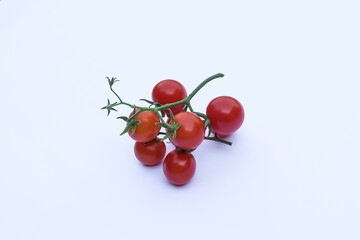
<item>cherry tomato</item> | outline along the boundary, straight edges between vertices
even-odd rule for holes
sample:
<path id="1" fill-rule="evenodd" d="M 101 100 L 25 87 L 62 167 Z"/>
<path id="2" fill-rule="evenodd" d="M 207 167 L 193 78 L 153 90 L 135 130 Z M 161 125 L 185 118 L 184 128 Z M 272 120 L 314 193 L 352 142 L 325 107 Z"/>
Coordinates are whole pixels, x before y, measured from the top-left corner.
<path id="1" fill-rule="evenodd" d="M 176 150 L 174 150 L 169 153 L 168 154 L 165 159 L 163 165 L 163 170 L 166 177 L 172 184 L 177 185 L 183 185 L 189 182 L 193 176 L 195 172 L 196 168 L 196 163 L 195 159 L 191 153 L 187 153 L 189 154 L 179 152 Z"/>
<path id="2" fill-rule="evenodd" d="M 150 166 L 160 164 L 163 159 L 165 155 L 166 151 L 166 147 L 164 142 L 159 140 L 156 140 L 149 143 L 146 143 L 136 142 L 134 146 L 134 152 L 137 159 L 145 165 Z"/>
<path id="3" fill-rule="evenodd" d="M 155 86 L 152 92 L 152 98 L 154 102 L 157 102 L 163 105 L 176 102 L 182 100 L 187 97 L 187 93 L 183 85 L 175 80 L 168 79 L 160 82 Z M 180 112 L 184 109 L 185 105 L 181 104 L 170 108 L 172 112 L 174 115 Z M 170 114 L 169 110 L 164 110 L 167 115 L 170 116 Z"/>
<path id="4" fill-rule="evenodd" d="M 136 120 L 140 120 L 141 122 L 140 124 L 136 125 L 136 129 L 133 135 L 132 132 L 132 127 L 128 132 L 129 136 L 138 142 L 148 142 L 156 138 L 160 130 L 160 126 L 154 124 L 160 122 L 160 120 L 156 113 L 152 111 L 144 111 L 140 113 L 135 117 Z M 140 111 L 137 108 L 136 112 Z M 130 116 L 131 118 L 132 114 L 131 112 Z"/>
<path id="5" fill-rule="evenodd" d="M 205 128 L 203 123 L 201 119 L 196 115 L 192 113 L 188 112 L 180 112 L 174 116 L 175 124 L 180 122 L 180 126 L 176 133 L 176 137 L 172 143 L 177 147 L 181 149 L 188 150 L 195 149 L 201 144 L 204 139 L 205 133 Z M 170 140 L 173 141 L 173 136 L 170 136 Z M 167 122 L 171 124 L 170 118 Z"/>
<path id="6" fill-rule="evenodd" d="M 207 107 L 206 114 L 209 119 L 210 120 L 213 132 L 218 134 L 220 137 L 224 137 L 228 136 L 240 128 L 244 120 L 244 110 L 242 104 L 234 98 L 227 96 L 222 96 L 216 98 L 211 101 Z"/>

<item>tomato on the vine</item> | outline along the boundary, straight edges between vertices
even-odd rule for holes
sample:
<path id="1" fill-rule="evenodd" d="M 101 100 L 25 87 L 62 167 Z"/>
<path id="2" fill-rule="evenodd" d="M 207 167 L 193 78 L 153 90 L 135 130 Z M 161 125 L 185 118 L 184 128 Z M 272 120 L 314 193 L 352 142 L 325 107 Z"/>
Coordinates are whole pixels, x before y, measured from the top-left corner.
<path id="1" fill-rule="evenodd" d="M 138 142 L 148 142 L 156 138 L 160 130 L 160 126 L 154 124 L 160 122 L 160 120 L 158 116 L 155 112 L 148 110 L 149 111 L 144 111 L 136 115 L 135 119 L 141 121 L 141 123 L 137 125 L 134 134 L 132 134 L 132 127 L 128 132 L 129 136 Z M 136 112 L 140 111 L 137 108 Z M 132 114 L 131 112 L 130 116 L 131 118 Z"/>
<path id="2" fill-rule="evenodd" d="M 187 93 L 183 85 L 175 80 L 168 79 L 160 82 L 153 88 L 152 94 L 152 98 L 154 102 L 157 102 L 163 105 L 176 102 L 184 99 L 187 97 Z M 174 106 L 170 108 L 172 112 L 174 115 L 180 112 L 185 108 L 185 107 L 184 103 L 180 105 Z M 169 110 L 164 110 L 167 115 L 170 116 L 170 114 Z"/>
<path id="3" fill-rule="evenodd" d="M 174 116 L 175 124 L 178 124 L 180 121 L 180 127 L 176 132 L 176 136 L 174 140 L 171 134 L 170 139 L 175 146 L 181 149 L 186 150 L 191 150 L 197 148 L 201 144 L 204 139 L 205 135 L 205 129 L 203 121 L 196 115 L 192 113 L 188 112 L 180 112 Z M 171 120 L 169 118 L 168 122 L 171 124 Z"/>
<path id="4" fill-rule="evenodd" d="M 119 99 L 113 103 L 107 98 L 107 105 L 101 108 L 107 111 L 108 116 L 113 111 L 117 111 L 116 107 L 123 105 L 129 107 L 133 110 L 129 117 L 121 116 L 116 118 L 124 120 L 127 124 L 121 134 L 128 133 L 131 138 L 135 140 L 134 151 L 136 157 L 142 164 L 150 166 L 160 164 L 163 160 L 166 153 L 166 147 L 163 141 L 167 139 L 176 146 L 176 149 L 167 154 L 163 163 L 163 170 L 166 177 L 173 185 L 183 185 L 189 182 L 195 174 L 196 168 L 196 162 L 194 157 L 190 152 L 194 151 L 205 139 L 219 142 L 230 145 L 233 143 L 221 138 L 231 134 L 241 126 L 244 120 L 244 110 L 241 104 L 235 99 L 230 97 L 224 96 L 213 99 L 207 107 L 206 114 L 194 111 L 190 102 L 195 95 L 208 83 L 213 80 L 225 76 L 221 73 L 217 73 L 205 79 L 188 95 L 183 85 L 175 80 L 167 79 L 156 84 L 152 91 L 152 101 L 141 99 L 150 104 L 148 107 L 143 107 L 123 101 L 118 94 L 114 91 L 113 86 L 118 80 L 114 77 L 107 79 L 111 92 Z M 205 125 L 216 134 L 214 137 L 205 137 Z M 184 107 L 188 107 L 190 112 L 184 111 Z M 160 140 L 157 135 L 165 135 Z M 160 132 L 160 128 L 165 128 L 164 132 Z M 167 125 L 164 113 L 167 115 Z"/>
<path id="5" fill-rule="evenodd" d="M 195 159 L 191 153 L 186 154 L 186 153 L 179 152 L 176 150 L 171 151 L 173 152 L 168 153 L 168 154 L 165 159 L 163 165 L 163 170 L 166 177 L 172 184 L 177 185 L 183 185 L 189 182 L 193 176 L 195 172 L 196 168 L 196 163 Z"/>
<path id="6" fill-rule="evenodd" d="M 136 142 L 134 146 L 134 152 L 137 159 L 145 165 L 150 166 L 160 164 L 163 159 L 165 155 L 166 151 L 166 147 L 164 142 L 157 139 L 148 143 L 146 143 Z"/>
<path id="7" fill-rule="evenodd" d="M 209 103 L 207 107 L 206 114 L 210 121 L 212 127 L 212 131 L 217 134 L 221 137 L 225 137 L 230 135 L 240 128 L 244 120 L 244 110 L 242 104 L 234 98 L 227 96 L 221 96 L 214 99 Z"/>

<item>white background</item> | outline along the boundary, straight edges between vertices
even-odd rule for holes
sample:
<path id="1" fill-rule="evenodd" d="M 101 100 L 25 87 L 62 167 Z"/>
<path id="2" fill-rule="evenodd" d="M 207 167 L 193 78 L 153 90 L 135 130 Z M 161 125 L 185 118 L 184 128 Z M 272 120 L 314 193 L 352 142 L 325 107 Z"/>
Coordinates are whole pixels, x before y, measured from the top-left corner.
<path id="1" fill-rule="evenodd" d="M 360 239 L 360 192 L 360 126 L 359 94 L 360 68 L 360 2 L 355 0 L 234 1 L 147 1 L 1 0 L 0 8 L 0 240 L 159 239 Z M 105 76 L 116 76 L 122 81 L 115 86 L 121 96 L 131 103 L 138 103 L 139 98 L 151 98 L 151 89 L 159 81 L 170 77 L 182 82 L 189 92 L 206 77 L 222 71 L 226 76 L 210 83 L 193 99 L 194 109 L 204 112 L 208 102 L 218 95 L 231 95 L 243 103 L 246 113 L 245 122 L 240 130 L 230 138 L 234 143 L 232 147 L 205 141 L 194 154 L 197 161 L 197 171 L 191 182 L 183 187 L 174 187 L 166 181 L 161 166 L 144 167 L 133 156 L 133 141 L 127 136 L 118 137 L 125 124 L 114 117 L 130 113 L 126 107 L 119 108 L 119 113 L 106 117 L 106 112 L 98 110 L 106 104 L 106 99 L 115 100 L 108 89 Z M 174 148 L 168 143 L 168 152 Z"/>

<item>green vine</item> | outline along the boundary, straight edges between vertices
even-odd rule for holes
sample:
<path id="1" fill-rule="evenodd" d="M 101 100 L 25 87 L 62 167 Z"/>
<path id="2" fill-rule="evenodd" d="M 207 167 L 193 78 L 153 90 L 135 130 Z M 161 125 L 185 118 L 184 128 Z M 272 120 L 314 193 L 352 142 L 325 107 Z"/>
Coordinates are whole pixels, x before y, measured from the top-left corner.
<path id="1" fill-rule="evenodd" d="M 123 119 L 127 124 L 121 135 L 127 133 L 131 128 L 132 134 L 135 132 L 136 126 L 141 123 L 140 121 L 135 119 L 137 115 L 144 111 L 152 111 L 157 114 L 161 122 L 156 124 L 168 130 L 168 133 L 160 132 L 159 131 L 159 135 L 165 135 L 161 138 L 162 142 L 172 136 L 172 142 L 176 137 L 176 130 L 180 127 L 180 123 L 176 124 L 175 125 L 174 116 L 170 108 L 179 105 L 183 104 L 186 106 L 184 111 L 189 110 L 195 114 L 203 119 L 204 125 L 207 130 L 208 128 L 208 135 L 203 139 L 215 141 L 230 145 L 232 144 L 231 142 L 221 139 L 215 134 L 214 138 L 210 136 L 212 129 L 210 121 L 205 114 L 199 112 L 195 112 L 192 107 L 190 102 L 195 95 L 208 83 L 213 80 L 219 78 L 224 77 L 224 74 L 219 73 L 209 77 L 202 82 L 184 99 L 173 103 L 162 105 L 156 102 L 154 102 L 144 99 L 139 99 L 146 102 L 151 105 L 147 107 L 138 106 L 134 104 L 130 104 L 122 100 L 118 94 L 114 91 L 113 87 L 115 83 L 119 81 L 115 77 L 111 78 L 107 77 L 108 82 L 111 92 L 115 95 L 119 102 L 110 103 L 109 98 L 107 101 L 107 105 L 101 108 L 107 110 L 107 115 L 109 115 L 111 111 L 117 111 L 115 107 L 122 105 L 128 106 L 133 109 L 132 116 L 129 118 L 125 116 L 120 116 L 116 119 Z M 171 124 L 167 124 L 164 119 L 165 115 L 164 110 L 169 110 L 171 120 Z"/>

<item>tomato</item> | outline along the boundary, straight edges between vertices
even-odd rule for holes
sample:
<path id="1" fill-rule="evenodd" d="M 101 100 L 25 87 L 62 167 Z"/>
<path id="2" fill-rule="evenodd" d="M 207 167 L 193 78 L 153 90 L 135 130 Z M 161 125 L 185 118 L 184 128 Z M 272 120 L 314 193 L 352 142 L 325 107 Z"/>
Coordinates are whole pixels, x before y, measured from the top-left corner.
<path id="1" fill-rule="evenodd" d="M 155 112 L 151 111 L 144 111 L 140 113 L 135 117 L 136 120 L 140 120 L 141 122 L 140 124 L 136 125 L 136 128 L 134 134 L 132 134 L 132 127 L 128 132 L 129 136 L 138 142 L 148 142 L 156 138 L 160 130 L 160 126 L 154 124 L 160 122 L 160 120 L 158 116 Z M 137 108 L 136 112 L 140 111 Z M 131 118 L 132 114 L 130 114 Z"/>
<path id="2" fill-rule="evenodd" d="M 160 164 L 163 159 L 165 155 L 166 151 L 166 147 L 164 142 L 159 140 L 156 140 L 149 143 L 146 143 L 136 142 L 134 146 L 134 152 L 137 159 L 145 165 L 150 166 Z"/>
<path id="3" fill-rule="evenodd" d="M 154 102 L 157 102 L 163 105 L 176 102 L 182 100 L 187 97 L 187 93 L 183 85 L 175 80 L 168 79 L 160 82 L 153 88 L 152 94 L 152 98 Z M 174 115 L 180 112 L 185 108 L 185 104 L 181 104 L 170 108 L 172 112 Z M 170 116 L 170 114 L 169 110 L 164 110 L 167 115 Z"/>
<path id="4" fill-rule="evenodd" d="M 242 104 L 234 98 L 227 96 L 222 96 L 214 99 L 209 103 L 207 107 L 206 114 L 210 121 L 212 128 L 213 132 L 218 134 L 221 137 L 225 137 L 230 135 L 240 128 L 244 120 L 244 110 Z"/>
<path id="5" fill-rule="evenodd" d="M 191 153 L 187 153 L 189 154 L 179 152 L 176 150 L 174 150 L 169 153 L 168 154 L 165 159 L 163 165 L 163 170 L 166 177 L 172 184 L 179 185 L 183 185 L 189 182 L 193 176 L 195 172 L 196 168 L 196 163 L 195 159 Z"/>
<path id="6" fill-rule="evenodd" d="M 205 128 L 203 123 L 201 119 L 196 115 L 192 113 L 188 112 L 180 112 L 174 116 L 175 124 L 178 124 L 180 121 L 180 126 L 176 133 L 176 137 L 172 143 L 177 147 L 181 149 L 187 150 L 191 150 L 197 148 L 201 144 L 204 139 L 205 135 Z M 173 136 L 170 136 L 170 140 L 173 141 Z M 171 119 L 167 121 L 171 124 Z"/>

